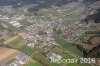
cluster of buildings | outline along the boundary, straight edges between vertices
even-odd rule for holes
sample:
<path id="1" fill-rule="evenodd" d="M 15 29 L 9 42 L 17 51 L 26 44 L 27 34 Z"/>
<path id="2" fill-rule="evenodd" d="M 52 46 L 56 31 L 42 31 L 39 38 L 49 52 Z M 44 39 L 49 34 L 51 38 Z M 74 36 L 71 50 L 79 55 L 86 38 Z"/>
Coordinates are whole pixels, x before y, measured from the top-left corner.
<path id="1" fill-rule="evenodd" d="M 28 62 L 32 60 L 29 56 L 21 52 L 18 52 L 17 56 L 15 58 L 17 59 L 15 61 L 8 65 L 11 66 L 18 66 L 27 64 Z"/>
<path id="2" fill-rule="evenodd" d="M 49 53 L 46 55 L 51 61 L 52 62 L 56 62 L 62 59 L 63 58 L 59 55 L 55 53 Z"/>
<path id="3" fill-rule="evenodd" d="M 10 24 L 16 27 L 21 27 L 22 26 L 19 22 L 15 21 L 8 22 L 10 23 Z"/>
<path id="4" fill-rule="evenodd" d="M 53 26 L 52 22 L 41 20 L 43 19 L 38 20 L 34 19 L 33 22 L 33 24 L 27 27 L 26 26 L 27 34 L 26 35 L 28 40 L 31 42 L 33 42 L 29 45 L 33 44 L 39 44 L 37 43 L 50 45 L 52 44 L 55 44 L 55 42 L 52 36 L 53 32 Z M 34 46 L 35 45 L 33 45 L 33 46 Z"/>
<path id="5" fill-rule="evenodd" d="M 80 38 L 81 34 L 82 34 L 89 30 L 88 26 L 79 24 L 80 25 L 73 25 L 63 26 L 65 25 L 61 26 L 59 26 L 55 29 L 60 29 L 62 33 L 60 35 L 70 42 L 78 44 L 82 44 L 82 42 Z"/>

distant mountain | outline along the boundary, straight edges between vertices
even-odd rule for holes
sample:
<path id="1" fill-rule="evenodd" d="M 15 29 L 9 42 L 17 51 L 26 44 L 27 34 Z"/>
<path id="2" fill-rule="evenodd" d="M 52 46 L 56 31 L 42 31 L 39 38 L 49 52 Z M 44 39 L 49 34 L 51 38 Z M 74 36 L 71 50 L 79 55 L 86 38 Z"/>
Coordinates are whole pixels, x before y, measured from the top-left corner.
<path id="1" fill-rule="evenodd" d="M 90 0 L 94 2 L 93 3 L 86 5 L 86 10 L 84 11 L 84 15 L 86 12 L 86 16 L 84 20 L 84 21 L 88 23 L 92 20 L 93 21 L 96 23 L 100 23 L 100 17 L 99 19 L 100 15 L 100 0 Z M 92 11 L 93 14 L 91 14 Z M 88 2 L 90 2 L 89 0 Z M 88 15 L 88 13 L 89 13 L 89 14 Z"/>
<path id="2" fill-rule="evenodd" d="M 0 6 L 11 6 L 11 5 L 15 8 L 22 7 L 20 6 L 28 5 L 36 3 L 36 0 L 0 0 Z M 20 5 L 17 4 L 20 3 Z"/>
<path id="3" fill-rule="evenodd" d="M 53 5 L 56 6 L 60 7 L 60 6 L 73 2 L 78 2 L 78 0 L 40 0 L 45 2 L 41 3 L 35 7 L 28 8 L 30 9 L 28 11 L 30 12 L 37 11 L 42 8 L 48 8 Z M 37 1 L 38 1 L 39 0 L 37 0 Z"/>
<path id="4" fill-rule="evenodd" d="M 83 0 L 83 3 L 91 2 L 92 3 L 98 1 L 100 1 L 100 0 Z"/>
<path id="5" fill-rule="evenodd" d="M 45 6 L 54 5 L 61 6 L 70 2 L 77 1 L 79 0 L 0 0 L 0 6 L 8 6 L 12 5 L 14 7 L 20 7 L 25 5 L 36 4 L 41 4 L 39 5 L 43 4 L 42 5 L 44 4 Z M 18 3 L 21 3 L 21 5 L 18 5 Z"/>
<path id="6" fill-rule="evenodd" d="M 94 21 L 96 23 L 100 23 L 100 11 L 98 11 L 98 12 L 91 15 L 88 15 L 86 19 L 83 20 L 86 21 L 88 24 L 91 20 Z"/>
<path id="7" fill-rule="evenodd" d="M 5 5 L 13 5 L 17 6 L 17 3 L 20 3 L 24 5 L 30 4 L 34 4 L 38 3 L 38 4 L 42 2 L 55 4 L 56 5 L 61 5 L 66 4 L 70 2 L 79 1 L 83 1 L 83 3 L 90 3 L 88 2 L 92 3 L 98 1 L 100 1 L 100 0 L 0 0 L 0 5 L 4 6 Z"/>

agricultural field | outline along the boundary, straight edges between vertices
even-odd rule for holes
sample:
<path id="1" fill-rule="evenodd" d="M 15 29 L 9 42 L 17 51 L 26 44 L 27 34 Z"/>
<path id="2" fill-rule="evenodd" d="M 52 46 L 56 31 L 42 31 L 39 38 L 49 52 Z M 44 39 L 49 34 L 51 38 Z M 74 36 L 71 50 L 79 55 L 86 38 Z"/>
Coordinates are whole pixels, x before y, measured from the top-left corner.
<path id="1" fill-rule="evenodd" d="M 61 37 L 57 35 L 52 36 L 54 37 L 55 41 L 59 44 L 64 48 L 69 51 L 77 55 L 82 56 L 83 56 L 83 51 L 82 53 L 79 49 L 72 45 L 73 44 L 67 41 Z"/>
<path id="2" fill-rule="evenodd" d="M 0 47 L 0 64 L 2 64 L 3 62 L 3 64 L 7 63 L 13 59 L 13 58 L 17 56 L 17 52 L 19 51 L 12 49 L 8 48 Z"/>
<path id="3" fill-rule="evenodd" d="M 25 65 L 28 66 L 43 66 L 35 61 L 30 61 Z"/>
<path id="4" fill-rule="evenodd" d="M 20 51 L 27 54 L 27 55 L 31 56 L 36 50 L 36 48 L 32 48 L 25 45 L 25 46 L 22 47 L 18 50 Z"/>
<path id="5" fill-rule="evenodd" d="M 23 39 L 18 36 L 16 36 L 4 42 L 3 43 L 7 45 L 7 47 L 18 49 L 27 44 L 28 42 L 28 41 Z"/>
<path id="6" fill-rule="evenodd" d="M 54 12 L 51 14 L 55 17 L 60 17 L 64 14 L 58 12 Z"/>
<path id="7" fill-rule="evenodd" d="M 56 48 L 51 49 L 51 51 L 63 57 L 64 58 L 68 59 L 71 58 L 69 59 L 74 58 L 72 56 L 67 53 L 63 52 L 65 51 L 59 48 L 55 47 Z M 59 51 L 59 52 L 58 53 L 58 51 Z"/>
<path id="8" fill-rule="evenodd" d="M 85 41 L 89 41 L 87 40 L 92 37 L 92 36 L 96 34 L 84 34 L 86 33 L 83 34 L 79 37 Z"/>
<path id="9" fill-rule="evenodd" d="M 60 65 L 55 63 L 51 63 L 51 61 L 46 57 L 42 54 L 40 53 L 42 52 L 37 52 L 39 53 L 35 53 L 32 57 L 35 61 L 36 59 L 36 61 L 44 66 L 46 65 L 47 66 L 60 66 Z"/>
<path id="10" fill-rule="evenodd" d="M 72 63 L 74 64 L 67 64 L 67 66 L 91 66 L 88 64 L 76 63 L 78 64 Z"/>
<path id="11" fill-rule="evenodd" d="M 62 59 L 73 59 L 74 57 L 70 55 L 67 53 L 66 53 L 62 50 L 56 47 L 57 48 L 52 49 L 51 51 L 52 51 L 61 56 L 62 56 Z M 73 64 L 67 63 L 64 64 L 64 63 L 59 64 L 62 66 L 89 66 L 89 64 L 82 64 L 78 62 L 76 63 L 71 63 Z M 58 53 L 58 51 L 59 51 L 59 52 Z"/>
<path id="12" fill-rule="evenodd" d="M 67 25 L 77 24 L 80 23 L 78 19 L 64 19 L 64 24 Z"/>
<path id="13" fill-rule="evenodd" d="M 40 64 L 44 66 L 46 65 L 51 66 L 81 66 L 79 65 L 85 66 L 83 65 L 88 66 L 89 66 L 89 64 L 85 64 L 75 63 L 72 64 L 68 63 L 61 63 L 59 64 L 55 63 L 51 63 L 51 61 L 45 56 L 40 52 L 36 52 L 38 53 L 33 54 L 35 53 L 32 54 L 34 55 L 30 56 Z M 55 49 L 51 49 L 51 51 L 63 57 L 61 58 L 64 59 L 73 59 L 75 57 L 72 57 L 72 56 L 68 54 L 63 52 L 63 50 L 61 50 L 58 48 L 53 48 Z M 30 66 L 31 66 L 31 64 L 35 65 L 31 62 L 30 61 Z M 58 51 L 59 51 L 59 52 L 58 53 Z M 37 64 L 36 63 L 36 65 L 37 65 Z M 39 64 L 39 66 L 40 66 L 40 65 Z"/>

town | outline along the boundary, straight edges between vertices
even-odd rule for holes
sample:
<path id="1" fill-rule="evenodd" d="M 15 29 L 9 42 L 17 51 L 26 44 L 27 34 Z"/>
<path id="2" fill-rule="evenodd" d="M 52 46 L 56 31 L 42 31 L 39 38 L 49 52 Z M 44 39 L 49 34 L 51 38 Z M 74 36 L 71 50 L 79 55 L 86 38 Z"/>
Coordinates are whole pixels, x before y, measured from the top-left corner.
<path id="1" fill-rule="evenodd" d="M 68 4 L 64 5 L 60 7 L 53 5 L 48 8 L 43 8 L 36 12 L 28 12 L 28 9 L 33 5 L 27 5 L 23 7 L 16 9 L 11 6 L 0 6 L 0 46 L 0 66 L 67 66 L 65 65 L 70 66 L 99 66 L 98 64 L 94 63 L 95 64 L 87 63 L 82 64 L 78 63 L 73 64 L 65 63 L 63 64 L 51 63 L 51 60 L 54 59 L 58 61 L 62 59 L 70 59 L 74 58 L 78 59 L 79 62 L 81 57 L 82 58 L 85 57 L 84 50 L 85 50 L 88 52 L 94 48 L 95 47 L 99 46 L 99 41 L 100 37 L 96 37 L 96 39 L 98 39 L 96 43 L 94 42 L 95 38 L 91 39 L 93 38 L 90 37 L 96 34 L 89 35 L 85 33 L 89 31 L 93 31 L 97 30 L 95 29 L 97 25 L 97 24 L 92 22 L 88 24 L 82 22 L 82 20 L 86 14 L 84 14 L 85 8 L 84 3 L 83 5 L 81 1 L 79 2 L 72 2 Z M 21 5 L 21 3 L 17 3 L 17 5 Z M 98 30 L 100 29 L 100 27 L 96 29 Z M 93 14 L 93 12 L 88 13 L 91 14 L 89 13 Z M 89 42 L 92 44 L 91 46 L 89 43 Z M 34 7 L 36 5 L 35 3 Z M 89 47 L 89 48 L 86 47 L 90 46 Z M 83 49 L 80 49 L 81 48 Z"/>

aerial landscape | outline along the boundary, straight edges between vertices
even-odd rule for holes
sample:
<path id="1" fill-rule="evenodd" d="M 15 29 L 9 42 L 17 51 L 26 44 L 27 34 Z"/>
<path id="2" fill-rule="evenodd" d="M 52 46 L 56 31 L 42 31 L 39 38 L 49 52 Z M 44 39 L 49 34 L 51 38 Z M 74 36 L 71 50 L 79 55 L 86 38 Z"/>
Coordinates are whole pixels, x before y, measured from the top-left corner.
<path id="1" fill-rule="evenodd" d="M 0 0 L 0 66 L 100 66 L 100 0 Z"/>

